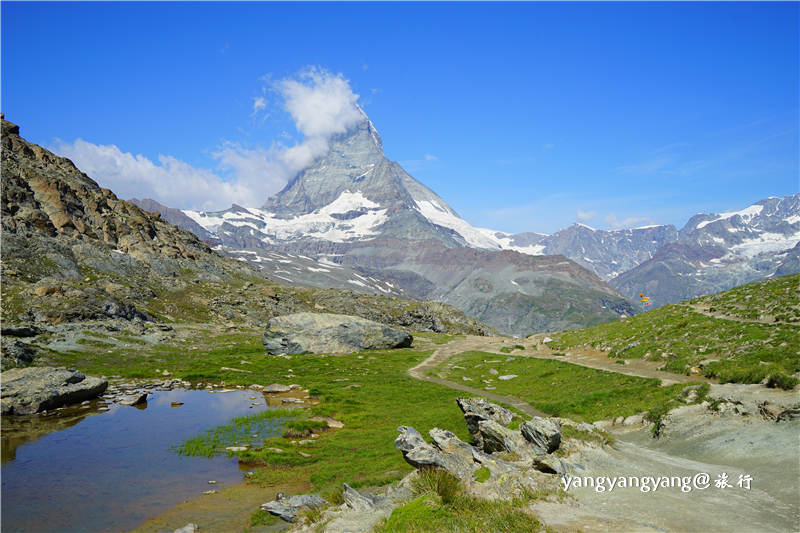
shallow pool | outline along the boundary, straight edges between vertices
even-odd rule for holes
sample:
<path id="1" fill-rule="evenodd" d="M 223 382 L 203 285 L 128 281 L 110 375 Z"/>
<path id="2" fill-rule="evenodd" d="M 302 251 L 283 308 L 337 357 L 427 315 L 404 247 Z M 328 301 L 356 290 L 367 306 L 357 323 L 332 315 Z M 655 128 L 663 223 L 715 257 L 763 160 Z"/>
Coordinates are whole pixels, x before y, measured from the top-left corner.
<path id="1" fill-rule="evenodd" d="M 236 459 L 224 456 L 211 458 L 180 456 L 170 448 L 208 428 L 227 423 L 231 417 L 255 413 L 266 408 L 262 394 L 241 390 L 221 394 L 198 390 L 180 390 L 152 393 L 145 409 L 111 404 L 106 412 L 97 412 L 98 402 L 51 417 L 3 418 L 2 511 L 2 528 L 3 532 L 112 531 L 129 530 L 172 506 L 200 495 L 205 491 L 241 481 L 243 476 Z M 261 405 L 252 406 L 252 396 L 258 396 Z M 277 434 L 280 430 L 276 421 L 272 433 Z M 182 406 L 172 407 L 172 402 L 183 402 Z M 217 481 L 217 485 L 208 484 L 209 479 Z"/>

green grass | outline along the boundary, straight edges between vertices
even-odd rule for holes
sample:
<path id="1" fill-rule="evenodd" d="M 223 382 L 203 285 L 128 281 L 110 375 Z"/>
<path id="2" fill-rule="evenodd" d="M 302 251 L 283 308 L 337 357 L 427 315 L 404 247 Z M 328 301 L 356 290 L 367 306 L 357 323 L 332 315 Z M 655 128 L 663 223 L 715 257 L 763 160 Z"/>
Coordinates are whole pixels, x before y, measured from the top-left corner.
<path id="1" fill-rule="evenodd" d="M 686 384 L 660 387 L 660 380 L 636 377 L 579 366 L 555 360 L 516 357 L 513 361 L 497 361 L 496 355 L 484 352 L 472 351 L 453 356 L 449 361 L 429 373 L 434 374 L 440 373 L 447 379 L 460 382 L 462 377 L 470 377 L 475 382 L 489 381 L 497 389 L 492 392 L 518 397 L 547 414 L 592 422 L 598 420 L 632 415 L 649 409 L 654 405 L 675 397 Z M 516 378 L 502 382 L 488 371 L 494 367 L 500 375 L 517 374 Z M 453 365 L 466 368 L 456 370 Z"/>
<path id="2" fill-rule="evenodd" d="M 473 478 L 478 482 L 482 483 L 488 480 L 491 474 L 489 469 L 486 467 L 481 467 L 473 473 Z"/>
<path id="3" fill-rule="evenodd" d="M 427 340 L 431 342 L 436 345 L 441 345 L 446 344 L 454 340 L 464 338 L 464 335 L 453 335 L 441 333 L 415 333 L 414 335 L 415 339 L 422 339 Z"/>
<path id="4" fill-rule="evenodd" d="M 750 320 L 773 320 L 794 323 L 800 325 L 800 274 L 794 274 L 771 280 L 745 285 L 720 293 L 696 298 L 690 303 L 703 305 L 713 312 Z"/>
<path id="5" fill-rule="evenodd" d="M 463 417 L 455 402 L 462 393 L 439 385 L 416 380 L 407 374 L 407 370 L 425 359 L 431 352 L 412 349 L 357 353 L 340 355 L 310 354 L 288 358 L 265 356 L 260 341 L 260 331 L 215 335 L 198 329 L 197 336 L 185 343 L 147 347 L 146 355 L 134 347 L 118 348 L 111 353 L 89 351 L 59 356 L 63 364 L 80 363 L 80 369 L 91 374 L 154 378 L 156 369 L 169 369 L 176 378 L 218 383 L 223 380 L 227 386 L 277 383 L 301 383 L 322 403 L 309 409 L 308 415 L 333 416 L 344 423 L 345 428 L 324 431 L 310 443 L 302 445 L 282 436 L 267 438 L 257 447 L 237 454 L 241 460 L 256 466 L 266 466 L 249 479 L 254 483 L 269 485 L 281 479 L 308 479 L 321 492 L 333 490 L 345 481 L 355 487 L 383 485 L 400 479 L 412 470 L 393 445 L 399 425 L 411 425 L 424 432 L 435 426 L 450 429 L 463 440 L 469 439 Z M 232 443 L 247 443 L 246 434 L 266 434 L 262 429 L 252 429 L 249 418 L 236 421 L 236 430 L 228 425 L 213 429 L 182 445 L 182 453 L 206 455 Z M 321 428 L 323 424 L 297 420 L 294 424 L 306 429 Z M 222 366 L 250 370 L 249 374 L 221 371 Z M 266 448 L 281 448 L 285 453 L 277 453 Z M 242 359 L 250 363 L 241 366 Z"/>
<path id="6" fill-rule="evenodd" d="M 554 341 L 549 345 L 555 350 L 565 350 L 581 346 L 589 346 L 608 352 L 610 357 L 625 359 L 640 358 L 662 362 L 665 370 L 688 375 L 702 363 L 702 375 L 725 382 L 758 383 L 766 379 L 777 387 L 790 388 L 797 384 L 790 376 L 800 370 L 800 321 L 792 317 L 800 313 L 797 302 L 800 294 L 800 274 L 741 287 L 715 295 L 704 297 L 688 302 L 708 307 L 714 313 L 743 319 L 764 317 L 766 313 L 777 313 L 774 317 L 794 324 L 748 322 L 712 317 L 695 311 L 687 305 L 670 305 L 627 319 L 583 329 L 563 332 L 553 335 Z"/>
<path id="7" fill-rule="evenodd" d="M 296 424 L 302 421 L 292 419 L 306 414 L 296 409 L 270 409 L 251 415 L 235 417 L 227 424 L 215 427 L 204 432 L 198 436 L 187 440 L 175 448 L 179 454 L 189 456 L 203 456 L 210 457 L 218 453 L 223 453 L 226 446 L 250 446 L 255 442 L 260 444 L 266 438 L 279 434 L 285 422 L 289 420 L 288 424 Z"/>
<path id="8" fill-rule="evenodd" d="M 488 532 L 537 532 L 543 530 L 543 525 L 533 516 L 523 510 L 526 504 L 534 498 L 534 494 L 526 494 L 513 500 L 491 502 L 468 495 L 461 482 L 444 470 L 436 469 L 423 469 L 412 486 L 416 498 L 395 509 L 388 519 L 373 530 L 380 533 L 397 532 L 433 532 L 450 531 L 483 533 Z"/>

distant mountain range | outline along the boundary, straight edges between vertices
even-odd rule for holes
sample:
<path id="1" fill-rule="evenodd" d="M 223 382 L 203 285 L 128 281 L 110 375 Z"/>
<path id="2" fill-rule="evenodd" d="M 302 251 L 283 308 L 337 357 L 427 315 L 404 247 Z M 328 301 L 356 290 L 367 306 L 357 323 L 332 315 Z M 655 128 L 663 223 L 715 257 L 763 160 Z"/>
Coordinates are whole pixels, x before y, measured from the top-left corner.
<path id="1" fill-rule="evenodd" d="M 261 208 L 235 206 L 220 212 L 208 212 L 164 210 L 163 217 L 193 232 L 224 254 L 257 261 L 265 274 L 282 283 L 309 283 L 309 268 L 333 270 L 332 265 L 348 268 L 344 282 L 357 291 L 389 289 L 410 297 L 448 303 L 505 333 L 519 335 L 588 325 L 636 313 L 636 306 L 592 272 L 562 256 L 535 255 L 537 235 L 512 235 L 470 226 L 444 200 L 385 157 L 380 136 L 365 114 L 362 121 L 348 132 L 331 140 L 329 152 L 304 171 Z M 152 210 L 158 207 L 146 200 L 135 200 L 141 207 Z M 298 259 L 319 262 L 300 265 Z"/>
<path id="2" fill-rule="evenodd" d="M 215 213 L 172 209 L 149 200 L 132 200 L 145 210 L 160 212 L 165 219 L 193 232 L 219 251 L 258 264 L 266 274 L 280 282 L 352 288 L 364 292 L 386 292 L 447 302 L 506 333 L 519 334 L 581 326 L 638 312 L 638 293 L 647 293 L 655 307 L 766 278 L 800 271 L 800 195 L 762 200 L 739 212 L 695 215 L 680 232 L 670 224 L 619 230 L 597 230 L 579 223 L 550 235 L 530 232 L 514 234 L 474 227 L 459 216 L 443 199 L 384 156 L 380 135 L 366 115 L 356 127 L 332 140 L 329 151 L 258 209 L 236 206 Z M 333 270 L 332 265 L 350 269 L 317 277 L 314 269 Z"/>

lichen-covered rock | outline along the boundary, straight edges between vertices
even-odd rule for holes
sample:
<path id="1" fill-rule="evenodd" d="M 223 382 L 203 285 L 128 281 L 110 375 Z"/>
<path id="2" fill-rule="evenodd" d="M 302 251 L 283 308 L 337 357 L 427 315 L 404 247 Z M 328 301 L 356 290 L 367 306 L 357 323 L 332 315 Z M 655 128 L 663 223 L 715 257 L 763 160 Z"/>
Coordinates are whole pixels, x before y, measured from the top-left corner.
<path id="1" fill-rule="evenodd" d="M 548 454 L 557 450 L 561 442 L 561 429 L 559 424 L 554 420 L 538 417 L 534 417 L 532 420 L 524 422 L 520 425 L 520 431 L 527 441 L 532 444 L 537 454 Z"/>
<path id="2" fill-rule="evenodd" d="M 353 352 L 364 350 L 376 350 L 406 347 L 410 346 L 413 339 L 409 333 L 380 323 L 353 316 L 324 313 L 312 313 L 306 312 L 276 317 L 268 322 L 262 341 L 267 351 L 272 354 L 327 353 Z"/>
<path id="3" fill-rule="evenodd" d="M 31 414 L 94 398 L 106 390 L 109 382 L 95 377 L 88 377 L 76 370 L 46 367 L 13 368 L 2 373 L 3 388 L 0 398 L 3 415 L 14 415 Z"/>

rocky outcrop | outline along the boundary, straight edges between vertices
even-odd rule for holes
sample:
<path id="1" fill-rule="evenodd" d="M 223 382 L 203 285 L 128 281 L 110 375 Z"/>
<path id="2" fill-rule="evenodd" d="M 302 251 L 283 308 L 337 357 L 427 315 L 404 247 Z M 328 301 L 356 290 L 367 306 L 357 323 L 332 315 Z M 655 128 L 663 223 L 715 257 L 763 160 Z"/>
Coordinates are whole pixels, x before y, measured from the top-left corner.
<path id="1" fill-rule="evenodd" d="M 311 494 L 299 495 L 289 497 L 280 492 L 274 501 L 268 502 L 261 505 L 261 509 L 288 522 L 296 522 L 300 513 L 307 509 L 317 509 L 325 506 L 329 503 L 324 499 L 316 495 Z"/>
<path id="2" fill-rule="evenodd" d="M 174 226 L 126 201 L 118 199 L 110 190 L 102 188 L 85 174 L 78 170 L 72 162 L 26 140 L 19 136 L 19 127 L 2 119 L 2 227 L 4 232 L 17 233 L 32 233 L 51 237 L 64 236 L 80 239 L 84 238 L 133 255 L 154 254 L 174 258 L 196 259 L 213 252 L 189 232 Z"/>
<path id="3" fill-rule="evenodd" d="M 377 350 L 406 347 L 410 346 L 413 338 L 406 332 L 379 323 L 353 316 L 324 313 L 299 313 L 272 318 L 268 323 L 262 341 L 267 351 L 272 354 L 327 353 L 353 352 L 363 350 Z"/>
<path id="4" fill-rule="evenodd" d="M 547 419 L 537 419 L 528 423 L 526 432 L 537 436 L 537 443 L 543 439 L 547 446 L 532 444 L 520 431 L 508 428 L 513 416 L 508 410 L 479 398 L 459 399 L 458 404 L 464 414 L 475 442 L 481 444 L 473 446 L 462 441 L 450 431 L 434 428 L 428 432 L 434 444 L 427 443 L 417 430 L 408 426 L 398 427 L 400 434 L 395 441 L 395 447 L 401 451 L 406 462 L 417 469 L 438 468 L 446 470 L 464 483 L 473 492 L 489 498 L 505 498 L 510 497 L 522 490 L 534 490 L 536 486 L 535 476 L 542 474 L 565 474 L 569 468 L 562 460 L 549 454 L 559 448 L 554 442 L 560 443 L 560 428 L 555 421 Z M 480 469 L 488 473 L 488 479 L 477 475 Z M 543 453 L 542 448 L 551 450 Z"/>
<path id="5" fill-rule="evenodd" d="M 560 425 L 556 421 L 535 416 L 532 420 L 522 423 L 520 427 L 521 433 L 526 440 L 532 444 L 537 454 L 548 454 L 553 452 L 558 449 L 561 441 L 561 434 Z"/>
<path id="6" fill-rule="evenodd" d="M 479 424 L 483 421 L 492 420 L 503 426 L 508 426 L 511 422 L 514 416 L 512 412 L 507 409 L 492 403 L 482 398 L 457 398 L 457 404 L 464 414 L 468 430 L 476 446 L 482 450 L 484 446 L 483 437 Z"/>
<path id="7" fill-rule="evenodd" d="M 18 415 L 31 414 L 91 399 L 103 393 L 108 386 L 108 382 L 99 378 L 86 376 L 80 371 L 68 369 L 44 367 L 32 367 L 8 370 L 2 373 L 3 386 L 1 397 L 3 415 Z"/>

